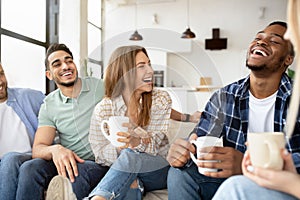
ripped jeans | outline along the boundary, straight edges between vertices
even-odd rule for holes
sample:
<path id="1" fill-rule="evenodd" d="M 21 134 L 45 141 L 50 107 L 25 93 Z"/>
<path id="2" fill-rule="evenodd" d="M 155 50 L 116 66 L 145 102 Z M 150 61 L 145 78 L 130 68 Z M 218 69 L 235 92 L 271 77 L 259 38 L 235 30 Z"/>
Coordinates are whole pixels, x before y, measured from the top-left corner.
<path id="1" fill-rule="evenodd" d="M 101 196 L 107 199 L 114 199 L 118 200 L 125 199 L 137 200 L 141 200 L 143 193 L 155 190 L 163 189 L 167 189 L 167 177 L 169 166 L 168 162 L 164 158 L 160 156 L 153 156 L 146 153 L 137 152 L 133 150 L 129 149 L 123 149 L 118 159 L 114 163 L 98 185 L 94 189 L 90 194 L 88 198 L 95 196 Z M 138 181 L 138 188 L 130 188 L 131 184 L 136 180 Z"/>

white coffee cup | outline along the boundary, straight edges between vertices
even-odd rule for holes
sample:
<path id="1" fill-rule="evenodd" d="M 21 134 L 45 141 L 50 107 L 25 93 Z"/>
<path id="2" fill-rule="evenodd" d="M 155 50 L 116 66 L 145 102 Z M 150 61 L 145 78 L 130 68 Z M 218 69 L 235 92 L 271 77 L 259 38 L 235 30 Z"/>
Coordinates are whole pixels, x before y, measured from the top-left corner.
<path id="1" fill-rule="evenodd" d="M 195 140 L 189 141 L 196 146 L 196 153 L 197 157 L 201 157 L 204 153 L 201 152 L 201 148 L 208 147 L 218 146 L 222 147 L 223 146 L 223 142 L 222 138 L 220 138 L 212 136 L 200 136 L 202 137 L 198 137 L 197 140 Z M 219 169 L 210 168 L 206 168 L 198 167 L 198 169 L 199 173 L 203 174 L 206 172 L 217 172 L 218 170 Z M 197 165 L 198 162 L 219 162 L 216 160 L 198 160 L 190 151 L 190 155 L 195 164 Z"/>
<path id="2" fill-rule="evenodd" d="M 284 133 L 280 132 L 262 132 L 260 133 L 248 133 L 247 138 L 248 136 L 248 148 L 252 165 L 255 166 L 271 169 L 281 170 L 283 167 L 283 159 L 281 155 L 281 149 L 285 148 L 285 140 Z"/>
<path id="3" fill-rule="evenodd" d="M 110 120 L 103 120 L 101 123 L 100 127 L 103 135 L 110 141 L 112 145 L 116 147 L 120 147 L 125 145 L 125 143 L 117 141 L 119 139 L 117 138 L 122 138 L 122 136 L 118 136 L 117 133 L 120 132 L 127 132 L 128 130 L 128 128 L 123 126 L 123 123 L 129 123 L 129 118 L 124 116 L 112 116 L 108 119 Z"/>

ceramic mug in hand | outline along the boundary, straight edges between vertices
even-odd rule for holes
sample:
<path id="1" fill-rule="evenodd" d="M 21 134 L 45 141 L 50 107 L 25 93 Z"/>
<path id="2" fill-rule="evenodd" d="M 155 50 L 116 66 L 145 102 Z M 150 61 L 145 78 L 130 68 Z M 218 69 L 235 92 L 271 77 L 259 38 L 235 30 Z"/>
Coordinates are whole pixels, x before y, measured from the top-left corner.
<path id="1" fill-rule="evenodd" d="M 125 143 L 117 141 L 119 139 L 117 138 L 122 138 L 122 136 L 118 136 L 117 133 L 120 132 L 128 132 L 128 128 L 123 126 L 123 123 L 129 123 L 129 118 L 124 116 L 112 116 L 108 119 L 110 120 L 103 120 L 101 123 L 100 127 L 103 135 L 110 141 L 112 145 L 116 147 L 120 147 L 125 145 Z"/>
<path id="2" fill-rule="evenodd" d="M 285 138 L 283 133 L 279 132 L 263 132 L 261 133 L 248 133 L 247 138 L 248 136 L 248 147 L 250 155 L 251 162 L 253 166 L 256 166 L 271 169 L 281 170 L 283 167 L 283 159 L 281 155 L 281 151 L 285 146 Z"/>
<path id="3" fill-rule="evenodd" d="M 212 136 L 200 136 L 202 137 L 198 137 L 197 140 L 195 140 L 189 141 L 196 146 L 196 153 L 197 157 L 201 157 L 204 153 L 201 152 L 201 148 L 208 147 L 218 146 L 222 147 L 223 146 L 223 142 L 222 138 L 220 138 Z M 206 172 L 217 172 L 218 170 L 219 169 L 210 168 L 206 168 L 198 167 L 198 169 L 199 173 L 203 174 Z M 190 155 L 196 166 L 199 161 L 204 162 L 219 162 L 216 160 L 202 160 L 196 159 L 196 158 L 191 152 Z"/>

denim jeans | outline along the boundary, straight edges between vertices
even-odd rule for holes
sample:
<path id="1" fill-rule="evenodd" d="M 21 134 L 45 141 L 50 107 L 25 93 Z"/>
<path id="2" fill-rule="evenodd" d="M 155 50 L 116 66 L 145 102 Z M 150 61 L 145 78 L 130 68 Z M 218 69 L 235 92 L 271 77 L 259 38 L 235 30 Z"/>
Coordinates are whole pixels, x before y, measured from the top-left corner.
<path id="1" fill-rule="evenodd" d="M 107 199 L 116 199 L 120 200 L 123 199 L 138 200 L 142 199 L 143 192 L 167 188 L 167 175 L 169 167 L 168 163 L 163 157 L 159 156 L 153 156 L 146 153 L 142 153 L 129 149 L 124 149 L 118 158 L 111 167 L 107 173 L 101 181 L 89 196 L 89 198 L 96 195 L 105 197 Z M 139 188 L 135 189 L 131 188 L 130 187 L 134 180 L 138 180 Z"/>
<path id="2" fill-rule="evenodd" d="M 192 200 L 210 200 L 213 196 L 221 184 L 225 179 L 221 178 L 216 178 L 208 177 L 203 175 L 198 172 L 198 168 L 194 163 L 188 167 L 182 168 L 176 168 L 170 167 L 168 175 L 168 194 L 169 200 L 181 200 L 185 199 Z"/>
<path id="3" fill-rule="evenodd" d="M 277 191 L 273 190 L 267 189 L 258 185 L 257 184 L 246 177 L 241 175 L 237 175 L 239 176 L 234 176 L 226 180 L 220 187 L 216 193 L 213 199 L 214 200 L 238 200 L 242 199 L 243 200 L 262 199 L 283 200 L 297 200 L 297 198 L 282 192 Z"/>
<path id="4" fill-rule="evenodd" d="M 26 161 L 31 159 L 31 154 L 29 153 L 23 153 L 12 152 L 5 154 L 0 161 L 0 199 L 11 200 L 15 200 L 16 198 L 17 185 L 18 185 L 19 170 L 20 166 Z"/>
<path id="5" fill-rule="evenodd" d="M 18 200 L 37 200 L 44 199 L 44 193 L 48 186 L 52 178 L 57 175 L 57 170 L 53 162 L 38 158 L 37 159 L 33 159 L 26 162 L 21 165 L 20 170 L 18 186 L 16 198 Z M 104 167 L 99 165 L 93 161 L 86 161 L 83 163 L 77 163 L 78 170 L 79 174 L 75 179 L 75 181 L 72 185 L 73 190 L 79 200 L 82 199 L 89 194 L 92 189 L 96 186 L 107 171 L 109 167 Z"/>

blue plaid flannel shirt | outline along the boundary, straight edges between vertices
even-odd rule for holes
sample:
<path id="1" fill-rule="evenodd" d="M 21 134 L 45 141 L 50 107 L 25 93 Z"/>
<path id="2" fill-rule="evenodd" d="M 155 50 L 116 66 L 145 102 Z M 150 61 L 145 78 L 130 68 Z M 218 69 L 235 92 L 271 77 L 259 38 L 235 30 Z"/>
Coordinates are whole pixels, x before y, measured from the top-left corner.
<path id="1" fill-rule="evenodd" d="M 223 142 L 224 146 L 232 147 L 244 153 L 246 149 L 245 143 L 247 139 L 249 108 L 249 75 L 247 77 L 224 87 L 214 93 L 208 102 L 198 124 L 195 128 L 193 132 L 196 132 L 198 136 L 211 135 L 221 137 L 223 137 Z M 291 94 L 292 84 L 290 78 L 285 74 L 283 74 L 278 91 L 275 104 L 274 127 L 274 132 L 282 132 L 286 123 L 287 109 Z M 300 123 L 299 112 L 293 135 L 292 136 L 287 147 L 288 151 L 292 153 L 297 170 L 300 172 Z"/>

